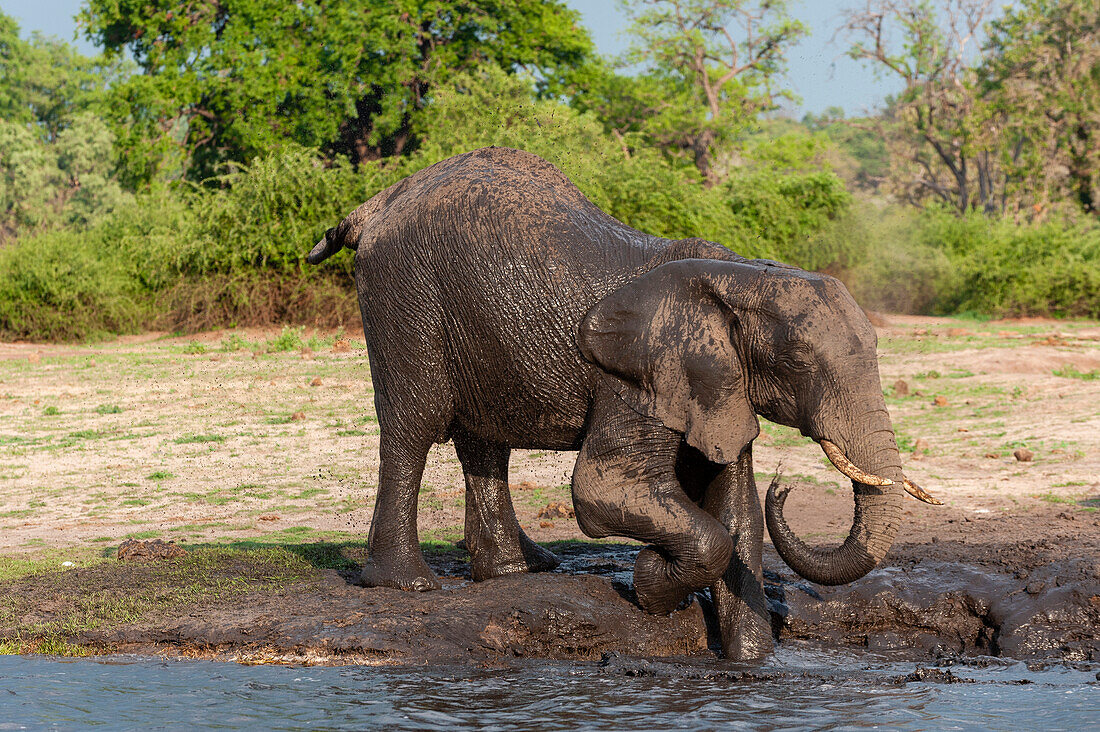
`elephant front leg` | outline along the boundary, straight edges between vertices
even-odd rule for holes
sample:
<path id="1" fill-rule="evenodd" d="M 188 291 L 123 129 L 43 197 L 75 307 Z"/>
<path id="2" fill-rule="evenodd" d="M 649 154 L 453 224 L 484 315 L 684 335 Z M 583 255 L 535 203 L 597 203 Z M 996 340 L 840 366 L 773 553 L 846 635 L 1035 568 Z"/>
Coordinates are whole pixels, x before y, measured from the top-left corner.
<path id="1" fill-rule="evenodd" d="M 737 462 L 728 465 L 707 486 L 703 504 L 706 511 L 728 528 L 733 542 L 733 554 L 724 575 L 710 587 L 718 617 L 722 649 L 726 658 L 739 661 L 760 660 L 773 651 L 773 641 L 769 611 L 763 585 L 762 564 L 763 518 L 754 478 L 750 444 L 743 452 Z"/>
<path id="2" fill-rule="evenodd" d="M 514 573 L 545 571 L 555 568 L 560 562 L 556 555 L 532 541 L 519 526 L 509 492 L 507 475 L 510 450 L 507 446 L 488 442 L 462 432 L 453 435 L 456 451 L 463 468 L 466 483 L 465 532 L 466 545 L 471 557 L 471 572 L 474 582 Z"/>
<path id="3" fill-rule="evenodd" d="M 615 396 L 599 401 L 591 419 L 592 426 L 581 448 L 573 475 L 573 500 L 579 526 L 589 537 L 624 536 L 651 544 L 637 554 L 633 579 L 640 607 L 653 614 L 668 614 L 692 592 L 714 583 L 731 561 L 731 539 L 728 530 L 689 498 L 676 478 L 674 466 L 682 435 L 663 426 L 659 421 L 637 414 Z"/>

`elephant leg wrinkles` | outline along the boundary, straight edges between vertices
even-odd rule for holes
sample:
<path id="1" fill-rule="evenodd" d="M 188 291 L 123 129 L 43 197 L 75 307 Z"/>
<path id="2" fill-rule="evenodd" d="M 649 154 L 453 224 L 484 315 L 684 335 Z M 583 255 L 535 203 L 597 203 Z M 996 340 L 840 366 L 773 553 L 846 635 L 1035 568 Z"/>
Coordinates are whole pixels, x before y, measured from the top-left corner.
<path id="1" fill-rule="evenodd" d="M 421 591 L 440 588 L 438 580 L 426 563 L 420 550 L 417 532 L 417 498 L 431 440 L 402 440 L 384 430 L 380 447 L 380 469 L 379 486 L 368 538 L 368 558 L 361 573 L 361 583 L 367 587 L 382 586 Z"/>
<path id="2" fill-rule="evenodd" d="M 471 556 L 471 571 L 474 582 L 508 574 L 549 570 L 557 566 L 560 560 L 551 552 L 530 540 L 523 531 L 517 520 L 508 487 L 508 468 L 510 448 L 504 445 L 483 440 L 460 430 L 453 435 L 456 451 L 463 468 L 466 483 L 465 538 L 467 549 Z"/>
<path id="3" fill-rule="evenodd" d="M 718 618 L 723 652 L 728 659 L 745 661 L 763 659 L 773 650 L 773 642 L 770 613 L 764 591 L 762 568 L 763 516 L 754 478 L 750 444 L 742 453 L 737 461 L 724 467 L 706 486 L 703 507 L 729 530 L 733 543 L 733 555 L 722 577 L 710 587 Z"/>
<path id="4" fill-rule="evenodd" d="M 734 546 L 727 528 L 691 500 L 678 482 L 674 466 L 683 435 L 665 427 L 658 420 L 640 415 L 625 404 L 608 386 L 601 387 L 595 401 L 588 431 L 580 450 L 572 481 L 573 499 L 579 526 L 589 537 L 623 536 L 651 543 L 635 559 L 634 583 L 640 606 L 652 614 L 667 614 L 676 608 L 691 592 L 707 586 L 719 578 L 728 567 Z"/>

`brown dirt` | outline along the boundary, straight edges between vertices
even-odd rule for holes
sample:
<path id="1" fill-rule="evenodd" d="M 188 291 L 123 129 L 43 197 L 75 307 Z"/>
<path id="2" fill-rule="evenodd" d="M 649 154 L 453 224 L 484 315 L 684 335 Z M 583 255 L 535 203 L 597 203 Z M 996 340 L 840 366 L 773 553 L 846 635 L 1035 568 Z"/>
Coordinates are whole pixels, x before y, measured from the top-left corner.
<path id="1" fill-rule="evenodd" d="M 994 322 L 890 316 L 879 330 L 883 384 L 903 448 L 909 476 L 947 502 L 943 508 L 908 503 L 906 521 L 883 569 L 848 587 L 806 591 L 769 549 L 765 559 L 780 636 L 793 642 L 848 644 L 885 653 L 993 653 L 1029 658 L 1100 659 L 1096 630 L 1100 621 L 1100 379 L 1078 378 L 1100 367 L 1100 325 L 1084 322 Z M 217 350 L 226 332 L 181 338 L 155 334 L 88 347 L 0 344 L 0 552 L 52 561 L 91 556 L 130 537 L 175 539 L 183 545 L 240 541 L 297 545 L 318 541 L 361 541 L 367 534 L 377 466 L 377 431 L 362 344 L 265 355 Z M 331 569 L 319 585 L 254 591 L 223 607 L 200 608 L 80 639 L 121 648 L 174 648 L 229 657 L 410 662 L 432 658 L 486 661 L 530 653 L 575 658 L 641 647 L 658 656 L 706 646 L 705 618 L 690 608 L 665 619 L 642 617 L 629 599 L 629 549 L 580 548 L 570 571 L 603 566 L 610 578 L 550 575 L 465 584 L 461 556 L 447 555 L 440 569 L 454 578 L 446 592 L 414 595 L 353 587 Z M 766 424 L 754 453 L 761 488 L 780 463 L 786 480 L 800 484 L 787 503 L 791 526 L 811 543 L 836 544 L 851 523 L 851 493 L 815 449 L 791 431 Z M 550 503 L 568 503 L 572 453 L 517 451 L 512 462 L 513 496 L 522 525 L 538 542 L 583 538 L 573 517 L 537 518 Z M 436 446 L 429 458 L 420 504 L 421 539 L 452 542 L 461 537 L 464 490 L 452 447 Z M 278 333 L 240 330 L 247 340 L 262 341 Z M 1023 447 L 1035 454 L 1031 462 L 1019 462 L 1012 453 Z M 909 385 L 909 396 L 891 396 L 898 379 Z M 32 595 L 46 607 L 60 596 Z"/>

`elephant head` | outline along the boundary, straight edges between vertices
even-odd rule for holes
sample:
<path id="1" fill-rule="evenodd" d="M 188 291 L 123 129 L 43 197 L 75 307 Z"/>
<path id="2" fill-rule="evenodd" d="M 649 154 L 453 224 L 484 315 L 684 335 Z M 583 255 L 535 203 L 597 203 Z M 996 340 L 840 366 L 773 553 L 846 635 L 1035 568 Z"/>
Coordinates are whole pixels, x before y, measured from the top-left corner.
<path id="1" fill-rule="evenodd" d="M 773 481 L 765 505 L 765 519 L 776 550 L 788 565 L 806 579 L 826 586 L 851 582 L 865 575 L 886 555 L 899 527 L 903 491 L 936 502 L 902 475 L 898 450 L 881 388 L 877 362 L 877 337 L 866 316 L 838 279 L 770 262 L 739 263 L 719 260 L 690 259 L 665 263 L 610 293 L 588 313 L 579 330 L 578 343 L 584 356 L 609 375 L 618 394 L 633 408 L 684 434 L 686 441 L 716 463 L 732 463 L 760 432 L 756 414 L 797 429 L 820 444 L 833 464 L 853 481 L 855 507 L 853 524 L 845 542 L 834 550 L 808 548 L 789 528 L 781 512 L 787 491 Z"/>

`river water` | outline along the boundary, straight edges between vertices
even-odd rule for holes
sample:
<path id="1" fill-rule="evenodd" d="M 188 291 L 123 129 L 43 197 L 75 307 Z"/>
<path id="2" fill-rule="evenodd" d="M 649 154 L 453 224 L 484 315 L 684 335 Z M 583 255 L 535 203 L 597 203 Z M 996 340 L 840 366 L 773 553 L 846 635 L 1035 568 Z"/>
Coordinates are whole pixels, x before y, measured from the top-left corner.
<path id="1" fill-rule="evenodd" d="M 1100 687 L 1095 670 L 1057 665 L 1031 671 L 1023 663 L 931 668 L 926 665 L 876 662 L 860 657 L 831 656 L 784 650 L 765 666 L 754 668 L 748 677 L 701 678 L 723 667 L 713 660 L 684 667 L 614 659 L 608 664 L 535 663 L 510 669 L 244 666 L 228 663 L 126 657 L 95 660 L 0 656 L 0 730 L 101 728 L 106 729 L 439 729 L 638 730 L 771 729 L 974 729 L 1083 730 L 1100 726 Z"/>

